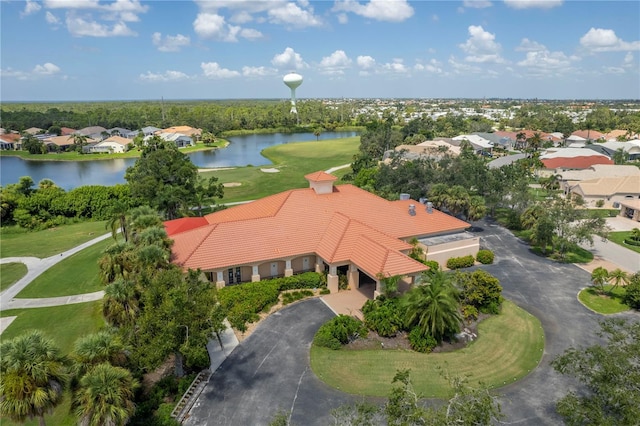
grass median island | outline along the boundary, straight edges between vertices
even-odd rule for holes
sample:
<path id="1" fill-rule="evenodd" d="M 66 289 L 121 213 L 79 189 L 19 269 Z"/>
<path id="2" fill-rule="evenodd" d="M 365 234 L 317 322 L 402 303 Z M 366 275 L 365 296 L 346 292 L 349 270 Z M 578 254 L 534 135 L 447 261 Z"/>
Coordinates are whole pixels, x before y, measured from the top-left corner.
<path id="1" fill-rule="evenodd" d="M 632 235 L 632 231 L 622 231 L 618 232 L 613 232 L 609 233 L 607 238 L 611 241 L 621 246 L 634 251 L 640 254 L 640 246 L 637 246 L 630 244 L 625 243 L 625 239 L 629 239 Z"/>
<path id="2" fill-rule="evenodd" d="M 88 293 L 103 290 L 104 286 L 100 281 L 98 261 L 107 247 L 115 243 L 111 237 L 84 249 L 68 257 L 45 271 L 35 279 L 15 297 L 20 298 L 40 298 L 65 296 Z"/>
<path id="3" fill-rule="evenodd" d="M 0 229 L 0 257 L 32 257 L 45 258 L 63 252 L 108 232 L 105 228 L 105 221 L 87 221 L 83 222 L 60 226 L 39 231 L 31 232 L 15 227 L 9 227 Z"/>
<path id="4" fill-rule="evenodd" d="M 27 272 L 27 267 L 22 263 L 16 262 L 18 263 L 12 263 L 0 264 L 0 291 L 3 291 L 8 288 L 24 276 Z"/>
<path id="5" fill-rule="evenodd" d="M 225 203 L 257 199 L 293 188 L 301 188 L 308 187 L 308 183 L 304 180 L 304 175 L 320 170 L 324 170 L 351 162 L 358 149 L 360 141 L 359 136 L 339 139 L 282 144 L 265 149 L 262 154 L 272 161 L 272 165 L 256 167 L 252 166 L 223 170 L 204 172 L 200 174 L 204 179 L 214 175 L 223 183 L 238 182 L 241 186 L 225 188 L 224 197 L 221 202 Z M 276 173 L 262 173 L 261 169 L 275 168 L 280 171 Z"/>
<path id="6" fill-rule="evenodd" d="M 423 354 L 414 351 L 394 350 L 335 350 L 312 346 L 311 351 L 311 366 L 315 374 L 328 385 L 348 393 L 369 396 L 388 396 L 392 386 L 391 382 L 397 370 L 410 369 L 412 381 L 416 391 L 424 397 L 446 398 L 451 396 L 453 390 L 441 373 L 441 369 L 453 375 L 467 378 L 472 385 L 480 381 L 490 388 L 496 388 L 513 382 L 525 376 L 537 366 L 542 356 L 544 347 L 544 332 L 538 319 L 509 301 L 504 301 L 502 315 L 490 317 L 479 324 L 479 336 L 477 340 L 465 348 L 454 352 Z"/>
<path id="7" fill-rule="evenodd" d="M 622 287 L 618 287 L 609 293 L 612 287 L 613 286 L 607 285 L 604 288 L 605 294 L 600 294 L 595 288 L 591 287 L 585 288 L 578 293 L 578 298 L 581 303 L 594 312 L 607 315 L 626 311 L 630 309 L 630 307 L 622 302 L 625 294 L 625 289 Z"/>

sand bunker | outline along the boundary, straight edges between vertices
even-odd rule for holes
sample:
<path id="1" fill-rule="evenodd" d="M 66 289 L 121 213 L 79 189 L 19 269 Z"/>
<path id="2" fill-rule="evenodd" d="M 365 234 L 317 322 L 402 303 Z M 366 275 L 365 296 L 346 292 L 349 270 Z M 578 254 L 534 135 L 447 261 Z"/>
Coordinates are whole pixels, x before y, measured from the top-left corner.
<path id="1" fill-rule="evenodd" d="M 262 172 L 269 173 L 276 173 L 280 172 L 280 170 L 273 168 L 262 168 L 260 169 Z"/>
<path id="2" fill-rule="evenodd" d="M 241 186 L 241 183 L 237 182 L 229 182 L 227 183 L 223 183 L 223 187 L 237 187 Z"/>

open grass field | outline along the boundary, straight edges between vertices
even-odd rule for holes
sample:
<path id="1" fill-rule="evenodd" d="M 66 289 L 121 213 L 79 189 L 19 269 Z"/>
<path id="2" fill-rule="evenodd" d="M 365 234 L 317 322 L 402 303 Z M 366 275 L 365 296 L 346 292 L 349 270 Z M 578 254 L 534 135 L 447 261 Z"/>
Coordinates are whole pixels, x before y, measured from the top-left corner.
<path id="1" fill-rule="evenodd" d="M 34 329 L 42 330 L 44 334 L 55 342 L 64 353 L 70 353 L 73 349 L 73 344 L 77 338 L 97 331 L 105 324 L 101 311 L 101 301 L 92 302 L 59 306 L 55 307 L 8 310 L 0 312 L 2 317 L 13 316 L 18 316 L 0 336 L 1 341 L 15 337 L 27 330 Z"/>
<path id="2" fill-rule="evenodd" d="M 108 232 L 105 228 L 105 221 L 100 221 L 96 222 L 83 222 L 67 225 L 60 226 L 40 231 L 30 232 L 14 227 L 2 228 L 0 231 L 0 257 L 32 257 L 45 258 L 65 251 Z"/>
<path id="3" fill-rule="evenodd" d="M 613 232 L 609 233 L 608 238 L 611 241 L 617 244 L 626 248 L 634 251 L 640 254 L 640 246 L 635 246 L 627 244 L 623 241 L 631 236 L 631 231 L 620 231 L 618 232 Z"/>
<path id="4" fill-rule="evenodd" d="M 80 337 L 97 331 L 105 325 L 101 312 L 101 301 L 54 307 L 2 311 L 1 316 L 18 316 L 0 337 L 0 341 L 11 339 L 30 329 L 39 329 L 49 338 L 53 340 L 61 349 L 63 353 L 68 354 L 73 350 L 74 342 Z M 53 413 L 45 416 L 46 425 L 72 426 L 78 423 L 76 417 L 70 414 L 71 397 L 68 391 L 61 405 L 56 408 Z M 0 425 L 5 426 L 17 426 L 22 424 L 12 422 L 5 418 L 0 418 Z M 23 424 L 33 426 L 38 425 L 38 420 L 34 419 Z"/>
<path id="5" fill-rule="evenodd" d="M 56 264 L 37 277 L 15 297 L 20 298 L 36 298 L 66 296 L 94 292 L 104 289 L 99 277 L 98 261 L 105 249 L 115 242 L 111 237 L 81 251 Z"/>
<path id="6" fill-rule="evenodd" d="M 0 264 L 0 291 L 3 291 L 8 288 L 24 276 L 27 272 L 27 267 L 22 263 L 7 263 L 5 264 Z"/>
<path id="7" fill-rule="evenodd" d="M 273 165 L 258 167 L 250 166 L 228 170 L 219 170 L 200 173 L 202 177 L 216 176 L 223 183 L 241 183 L 239 187 L 227 187 L 222 202 L 226 203 L 240 201 L 253 200 L 290 189 L 307 187 L 308 183 L 304 178 L 305 174 L 349 163 L 352 161 L 353 155 L 357 153 L 359 145 L 359 137 L 353 137 L 331 140 L 283 144 L 267 148 L 263 151 L 263 155 L 273 162 Z M 266 169 L 273 168 L 281 170 L 277 173 L 262 173 L 261 168 Z M 341 171 L 345 173 L 349 170 Z"/>
<path id="8" fill-rule="evenodd" d="M 312 346 L 311 353 L 311 366 L 316 375 L 330 386 L 352 394 L 371 396 L 388 396 L 392 386 L 391 382 L 397 370 L 410 368 L 412 382 L 417 392 L 423 397 L 445 398 L 452 396 L 452 389 L 441 373 L 442 369 L 452 375 L 468 378 L 472 386 L 482 381 L 486 387 L 495 388 L 512 383 L 525 376 L 537 366 L 542 356 L 544 347 L 544 333 L 539 320 L 513 303 L 506 300 L 501 315 L 491 317 L 480 323 L 478 339 L 467 347 L 456 352 L 424 354 L 411 351 L 393 350 L 333 350 Z"/>
<path id="9" fill-rule="evenodd" d="M 579 301 L 589 309 L 597 313 L 604 314 L 612 314 L 626 311 L 631 308 L 622 302 L 625 294 L 625 291 L 623 287 L 618 287 L 610 294 L 608 293 L 613 286 L 606 285 L 605 290 L 606 294 L 602 295 L 597 292 L 593 287 L 588 287 L 580 291 L 578 295 Z"/>

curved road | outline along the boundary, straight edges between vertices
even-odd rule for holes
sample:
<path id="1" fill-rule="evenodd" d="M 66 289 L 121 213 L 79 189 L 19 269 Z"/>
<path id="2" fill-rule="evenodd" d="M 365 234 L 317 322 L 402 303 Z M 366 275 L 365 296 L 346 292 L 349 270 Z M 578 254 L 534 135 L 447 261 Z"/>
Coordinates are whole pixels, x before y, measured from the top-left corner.
<path id="1" fill-rule="evenodd" d="M 243 341 L 213 375 L 206 389 L 200 396 L 185 423 L 191 425 L 267 425 L 278 412 L 291 413 L 291 425 L 327 425 L 333 423 L 330 414 L 331 409 L 363 398 L 346 394 L 325 385 L 309 369 L 309 349 L 314 333 L 322 323 L 334 315 L 318 298 L 292 305 L 267 318 L 250 337 Z M 572 380 L 556 373 L 548 363 L 571 346 L 586 346 L 599 342 L 594 332 L 603 317 L 588 310 L 577 301 L 577 294 L 580 289 L 589 285 L 590 273 L 570 264 L 558 264 L 530 253 L 528 246 L 516 238 L 508 230 L 485 221 L 477 224 L 482 246 L 494 250 L 496 257 L 496 264 L 481 267 L 500 279 L 505 296 L 540 319 L 546 335 L 546 345 L 541 363 L 530 375 L 515 383 L 499 389 L 506 424 L 531 425 L 556 425 L 561 422 L 554 410 L 554 403 L 569 390 Z M 617 315 L 640 321 L 637 311 Z"/>

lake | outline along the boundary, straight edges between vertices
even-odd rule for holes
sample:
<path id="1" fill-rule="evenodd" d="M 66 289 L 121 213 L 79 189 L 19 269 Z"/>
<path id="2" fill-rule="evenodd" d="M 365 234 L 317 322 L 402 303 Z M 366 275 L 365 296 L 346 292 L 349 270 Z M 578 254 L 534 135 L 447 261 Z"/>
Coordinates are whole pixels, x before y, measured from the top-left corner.
<path id="1" fill-rule="evenodd" d="M 4 186 L 11 183 L 17 183 L 21 176 L 31 176 L 36 183 L 45 178 L 53 180 L 57 185 L 66 190 L 85 185 L 105 185 L 109 186 L 125 182 L 124 177 L 127 168 L 135 164 L 136 159 L 118 159 L 87 161 L 56 161 L 24 160 L 19 157 L 2 156 L 0 160 L 0 184 Z M 261 155 L 262 150 L 271 146 L 293 142 L 303 142 L 316 141 L 316 136 L 311 133 L 299 133 L 293 134 L 278 133 L 274 134 L 257 134 L 229 137 L 230 144 L 226 148 L 195 152 L 187 154 L 195 165 L 202 168 L 239 167 L 250 165 L 256 166 L 271 165 L 270 161 Z M 319 140 L 333 139 L 357 136 L 358 132 L 326 132 L 319 135 Z"/>

